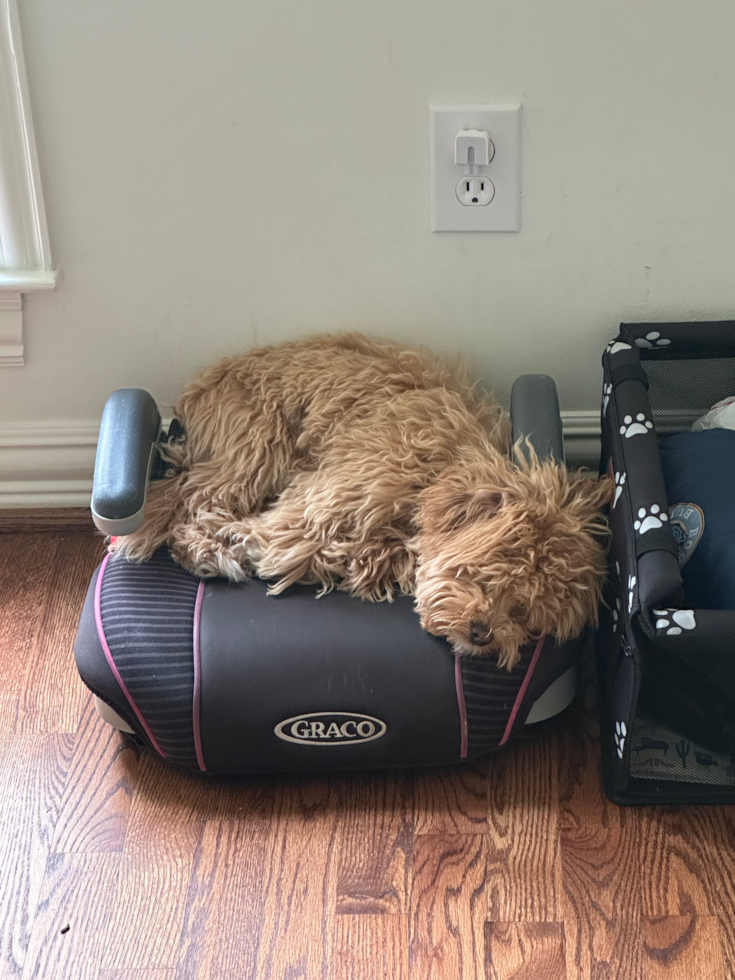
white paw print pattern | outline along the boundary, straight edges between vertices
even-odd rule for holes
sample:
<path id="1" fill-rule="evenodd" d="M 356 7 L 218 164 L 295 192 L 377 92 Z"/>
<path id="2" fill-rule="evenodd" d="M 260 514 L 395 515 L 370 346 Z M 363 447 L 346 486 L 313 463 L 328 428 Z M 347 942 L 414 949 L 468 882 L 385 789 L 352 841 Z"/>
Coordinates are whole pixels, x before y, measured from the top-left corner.
<path id="1" fill-rule="evenodd" d="M 606 348 L 606 352 L 612 355 L 620 352 L 624 350 L 632 350 L 631 345 L 621 342 L 615 341 L 608 344 Z"/>
<path id="2" fill-rule="evenodd" d="M 619 598 L 616 598 L 616 607 L 612 611 L 612 622 L 613 620 L 612 629 L 613 633 L 616 633 L 619 623 L 619 619 L 621 607 L 621 603 Z"/>
<path id="3" fill-rule="evenodd" d="M 683 630 L 693 630 L 696 626 L 695 616 L 693 610 L 664 609 L 654 609 L 653 612 L 657 619 L 655 625 L 657 629 L 665 630 L 666 635 L 677 635 L 681 634 Z"/>
<path id="4" fill-rule="evenodd" d="M 619 432 L 627 438 L 630 438 L 637 434 L 647 434 L 653 427 L 652 422 L 646 419 L 644 413 L 638 413 L 634 421 L 631 415 L 626 415 L 623 420 L 624 424 L 620 428 Z"/>
<path id="5" fill-rule="evenodd" d="M 616 471 L 614 476 L 615 490 L 615 494 L 612 507 L 614 509 L 623 491 L 623 487 L 626 481 L 626 472 L 620 473 Z"/>
<path id="6" fill-rule="evenodd" d="M 671 344 L 671 340 L 661 337 L 660 332 L 656 331 L 652 331 L 647 334 L 645 338 L 637 338 L 635 341 L 636 346 L 640 348 L 644 348 L 648 349 L 665 347 Z"/>
<path id="7" fill-rule="evenodd" d="M 635 576 L 628 576 L 628 588 L 629 592 L 628 603 L 628 608 L 629 614 L 632 612 L 634 600 L 634 590 L 637 580 Z"/>
<path id="8" fill-rule="evenodd" d="M 620 566 L 618 561 L 616 560 L 615 564 L 616 572 L 619 577 L 620 574 Z"/>
<path id="9" fill-rule="evenodd" d="M 634 521 L 634 529 L 642 535 L 653 529 L 661 528 L 668 519 L 668 514 L 660 508 L 658 504 L 653 504 L 648 511 L 644 508 L 639 509 L 637 515 L 638 519 Z"/>
<path id="10" fill-rule="evenodd" d="M 622 761 L 626 736 L 627 734 L 627 729 L 625 723 L 621 721 L 620 722 L 616 721 L 615 728 L 614 739 L 618 756 Z"/>
<path id="11" fill-rule="evenodd" d="M 612 384 L 603 384 L 603 393 L 602 412 L 604 418 L 605 416 L 608 405 L 613 388 Z"/>

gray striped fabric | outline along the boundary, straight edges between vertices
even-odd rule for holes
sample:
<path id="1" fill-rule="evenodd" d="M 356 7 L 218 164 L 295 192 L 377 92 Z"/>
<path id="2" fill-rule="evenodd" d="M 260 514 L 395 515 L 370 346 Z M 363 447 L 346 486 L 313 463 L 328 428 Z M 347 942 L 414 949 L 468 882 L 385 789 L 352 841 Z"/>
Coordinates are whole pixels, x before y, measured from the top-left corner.
<path id="1" fill-rule="evenodd" d="M 502 738 L 517 695 L 521 686 L 535 649 L 535 642 L 522 647 L 520 661 L 510 672 L 488 664 L 487 660 L 462 657 L 462 677 L 468 725 L 468 757 L 481 755 L 497 749 Z"/>
<path id="2" fill-rule="evenodd" d="M 113 659 L 123 681 L 167 758 L 173 763 L 198 770 L 193 736 L 192 705 L 194 677 L 193 660 L 193 627 L 195 603 L 199 581 L 174 562 L 165 548 L 159 550 L 150 561 L 138 564 L 111 557 L 105 569 L 101 589 L 100 606 L 103 629 Z"/>

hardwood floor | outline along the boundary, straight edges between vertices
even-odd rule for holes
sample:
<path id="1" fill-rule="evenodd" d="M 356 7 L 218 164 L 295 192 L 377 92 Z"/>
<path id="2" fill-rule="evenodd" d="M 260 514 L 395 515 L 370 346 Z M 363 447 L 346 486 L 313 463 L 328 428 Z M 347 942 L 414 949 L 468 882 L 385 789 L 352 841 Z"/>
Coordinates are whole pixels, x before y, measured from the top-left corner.
<path id="1" fill-rule="evenodd" d="M 619 809 L 605 798 L 600 787 L 593 692 L 542 734 L 480 764 L 435 771 L 210 780 L 175 772 L 148 753 L 139 753 L 98 718 L 74 668 L 71 649 L 83 595 L 102 550 L 101 539 L 88 532 L 0 535 L 0 977 L 27 980 L 230 980 L 512 980 L 735 980 L 735 808 Z"/>

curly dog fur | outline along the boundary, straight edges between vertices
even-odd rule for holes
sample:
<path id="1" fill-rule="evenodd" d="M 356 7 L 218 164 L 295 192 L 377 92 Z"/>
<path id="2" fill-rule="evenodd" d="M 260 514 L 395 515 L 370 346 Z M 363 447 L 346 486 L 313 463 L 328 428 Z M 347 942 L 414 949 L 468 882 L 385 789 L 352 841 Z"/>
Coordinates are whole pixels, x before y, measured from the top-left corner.
<path id="1" fill-rule="evenodd" d="M 552 633 L 561 641 L 575 636 L 596 619 L 605 572 L 603 504 L 610 500 L 610 487 L 533 457 L 519 465 L 511 461 L 510 419 L 490 397 L 473 385 L 465 369 L 428 352 L 354 334 L 324 336 L 258 349 L 207 368 L 186 387 L 175 410 L 186 436 L 162 448 L 170 466 L 165 479 L 151 485 L 143 527 L 114 546 L 131 560 L 145 560 L 166 543 L 177 561 L 198 576 L 223 576 L 236 582 L 254 574 L 272 581 L 271 592 L 279 593 L 295 582 L 320 584 L 323 593 L 336 587 L 369 601 L 391 600 L 396 591 L 413 595 L 423 629 L 448 639 L 457 653 L 494 654 L 509 669 L 519 660 L 519 647 L 533 637 Z"/>

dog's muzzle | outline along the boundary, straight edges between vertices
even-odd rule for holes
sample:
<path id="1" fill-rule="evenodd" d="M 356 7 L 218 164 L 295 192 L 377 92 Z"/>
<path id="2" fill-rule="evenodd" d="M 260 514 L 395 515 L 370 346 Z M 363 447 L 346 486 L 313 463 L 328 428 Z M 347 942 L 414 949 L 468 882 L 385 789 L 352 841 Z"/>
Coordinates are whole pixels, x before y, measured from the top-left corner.
<path id="1" fill-rule="evenodd" d="M 487 645 L 492 640 L 492 630 L 484 624 L 480 622 L 472 622 L 470 625 L 469 637 L 472 644 L 479 647 Z"/>

